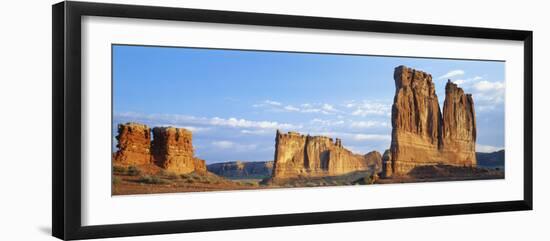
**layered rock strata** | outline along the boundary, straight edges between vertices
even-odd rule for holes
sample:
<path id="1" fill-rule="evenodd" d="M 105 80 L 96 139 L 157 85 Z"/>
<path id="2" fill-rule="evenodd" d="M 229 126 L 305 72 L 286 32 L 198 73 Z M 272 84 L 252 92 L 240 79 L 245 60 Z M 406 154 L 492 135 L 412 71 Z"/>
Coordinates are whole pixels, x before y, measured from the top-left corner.
<path id="1" fill-rule="evenodd" d="M 396 89 L 392 111 L 392 140 L 390 149 L 391 161 L 385 161 L 388 165 L 383 176 L 399 175 L 406 174 L 417 166 L 442 164 L 466 166 L 476 166 L 475 149 L 476 129 L 474 107 L 472 96 L 466 93 L 455 84 L 448 81 L 446 87 L 446 95 L 442 114 L 439 105 L 438 98 L 435 92 L 435 87 L 430 74 L 402 66 L 395 68 L 394 77 Z"/>
<path id="2" fill-rule="evenodd" d="M 182 174 L 194 172 L 205 172 L 206 168 L 205 161 L 194 157 L 194 151 L 192 143 L 192 133 L 184 128 L 164 127 L 154 127 L 153 132 L 152 153 L 155 164 L 171 172 Z"/>
<path id="3" fill-rule="evenodd" d="M 114 165 L 123 166 L 139 166 L 143 168 L 158 166 L 170 172 L 181 174 L 193 172 L 206 172 L 206 168 L 205 161 L 194 157 L 194 152 L 192 142 L 192 133 L 184 128 L 164 127 L 155 127 L 153 130 L 153 141 L 151 137 L 151 129 L 145 125 L 136 123 L 118 124 L 117 145 L 118 149 L 114 156 Z"/>
<path id="4" fill-rule="evenodd" d="M 150 150 L 151 142 L 151 129 L 145 125 L 134 123 L 118 124 L 118 134 L 116 138 L 118 142 L 117 146 L 118 150 L 114 156 L 114 163 L 118 165 L 128 166 L 133 165 L 146 165 L 151 163 L 151 154 Z"/>
<path id="5" fill-rule="evenodd" d="M 272 177 L 277 178 L 309 177 L 316 176 L 333 176 L 340 175 L 356 171 L 363 171 L 369 169 L 369 164 L 378 163 L 376 159 L 380 154 L 371 154 L 367 157 L 359 154 L 355 154 L 343 147 L 340 139 L 336 139 L 334 142 L 332 138 L 321 136 L 307 136 L 294 132 L 289 132 L 284 134 L 277 131 L 276 138 L 274 165 Z"/>
<path id="6" fill-rule="evenodd" d="M 476 155 L 475 151 L 476 131 L 476 124 L 473 98 L 471 94 L 465 94 L 463 90 L 449 80 L 446 85 L 446 95 L 443 110 L 442 146 L 443 155 L 446 159 L 448 164 L 463 166 L 476 166 Z"/>

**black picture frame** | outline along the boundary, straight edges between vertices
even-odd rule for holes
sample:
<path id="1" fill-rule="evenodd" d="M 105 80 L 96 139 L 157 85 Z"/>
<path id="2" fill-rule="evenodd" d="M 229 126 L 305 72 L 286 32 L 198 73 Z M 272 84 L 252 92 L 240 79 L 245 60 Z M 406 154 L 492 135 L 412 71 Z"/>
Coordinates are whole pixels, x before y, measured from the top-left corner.
<path id="1" fill-rule="evenodd" d="M 52 163 L 52 235 L 61 239 L 81 239 L 160 234 L 283 226 L 389 219 L 511 211 L 532 210 L 533 206 L 532 171 L 532 147 L 533 87 L 532 83 L 533 69 L 533 32 L 529 31 L 421 24 L 301 16 L 191 9 L 82 2 L 69 2 L 59 2 L 52 6 L 52 22 L 53 26 L 52 41 L 53 116 L 52 125 L 53 138 Z M 472 203 L 396 208 L 289 214 L 156 222 L 140 222 L 125 224 L 82 226 L 81 221 L 81 96 L 81 20 L 82 16 L 95 16 L 218 23 L 322 29 L 422 35 L 431 36 L 444 36 L 523 41 L 524 45 L 524 188 L 523 199 L 496 202 Z"/>

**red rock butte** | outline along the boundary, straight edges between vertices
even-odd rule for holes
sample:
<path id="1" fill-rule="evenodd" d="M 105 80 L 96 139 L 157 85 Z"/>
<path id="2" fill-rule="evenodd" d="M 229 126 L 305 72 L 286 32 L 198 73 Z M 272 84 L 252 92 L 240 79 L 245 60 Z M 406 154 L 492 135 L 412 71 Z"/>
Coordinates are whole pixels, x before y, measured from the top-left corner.
<path id="1" fill-rule="evenodd" d="M 192 143 L 192 133 L 184 128 L 164 127 L 154 127 L 153 132 L 152 153 L 155 164 L 169 171 L 176 173 L 189 173 L 195 171 L 205 172 L 206 168 L 205 161 L 194 157 L 194 151 Z"/>
<path id="2" fill-rule="evenodd" d="M 184 174 L 194 172 L 206 172 L 206 168 L 205 161 L 194 157 L 194 151 L 192 143 L 192 133 L 184 128 L 164 127 L 157 127 L 153 128 L 153 140 L 151 140 L 151 129 L 145 125 L 136 123 L 118 124 L 117 147 L 119 148 L 114 157 L 114 164 L 121 166 L 141 166 L 154 165 L 164 169 L 167 171 L 179 174 Z"/>
<path id="3" fill-rule="evenodd" d="M 118 142 L 117 146 L 118 150 L 115 155 L 115 160 L 118 164 L 127 166 L 134 165 L 147 165 L 151 163 L 151 153 L 150 149 L 151 145 L 151 130 L 145 125 L 136 123 L 118 124 L 118 134 L 116 138 Z"/>
<path id="4" fill-rule="evenodd" d="M 419 166 L 443 164 L 457 166 L 476 166 L 475 146 L 476 136 L 476 128 L 473 98 L 470 94 L 465 94 L 463 90 L 449 80 L 446 85 L 445 101 L 442 115 L 431 74 L 403 66 L 395 67 L 394 76 L 396 90 L 392 110 L 392 138 L 390 152 L 385 155 L 383 166 L 383 175 L 387 177 L 394 175 L 405 175 L 414 168 Z"/>

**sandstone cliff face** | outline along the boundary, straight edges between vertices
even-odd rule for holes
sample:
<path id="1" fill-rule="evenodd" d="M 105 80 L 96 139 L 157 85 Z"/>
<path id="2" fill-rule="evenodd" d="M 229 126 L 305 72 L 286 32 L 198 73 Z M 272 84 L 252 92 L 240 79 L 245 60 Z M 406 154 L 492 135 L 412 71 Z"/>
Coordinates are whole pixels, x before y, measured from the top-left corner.
<path id="1" fill-rule="evenodd" d="M 285 178 L 315 176 L 323 176 L 340 175 L 355 171 L 369 170 L 369 164 L 374 164 L 380 162 L 375 159 L 381 155 L 373 153 L 364 156 L 353 153 L 342 146 L 341 140 L 337 139 L 334 141 L 330 138 L 322 136 L 306 136 L 293 132 L 283 134 L 277 131 L 276 135 L 275 158 L 272 178 Z"/>
<path id="2" fill-rule="evenodd" d="M 273 166 L 273 161 L 259 162 L 248 162 L 236 161 L 234 162 L 215 163 L 213 164 L 207 165 L 207 170 L 217 175 L 229 178 L 263 178 L 272 176 Z"/>
<path id="3" fill-rule="evenodd" d="M 446 158 L 451 164 L 465 166 L 476 166 L 475 144 L 476 138 L 476 125 L 473 99 L 471 94 L 465 94 L 463 90 L 453 83 L 448 80 L 446 87 L 446 96 L 443 109 L 443 116 L 442 149 Z"/>
<path id="4" fill-rule="evenodd" d="M 114 156 L 114 164 L 126 166 L 135 165 L 146 165 L 151 163 L 150 146 L 151 143 L 150 128 L 145 125 L 134 123 L 118 124 L 118 134 L 116 138 L 118 142 L 117 146 L 118 150 Z"/>
<path id="5" fill-rule="evenodd" d="M 432 77 L 430 74 L 402 66 L 395 68 L 394 76 L 396 91 L 392 108 L 392 140 L 390 149 L 391 161 L 385 171 L 384 176 L 398 175 L 405 174 L 417 166 L 442 164 L 475 166 L 475 117 L 472 96 L 464 94 L 463 90 L 449 81 L 446 87 L 446 95 L 443 114 L 442 116 Z"/>
<path id="6" fill-rule="evenodd" d="M 124 166 L 139 166 L 143 170 L 156 170 L 160 167 L 168 171 L 180 174 L 195 172 L 206 172 L 206 168 L 205 161 L 194 157 L 194 153 L 192 143 L 192 136 L 191 132 L 183 128 L 163 127 L 155 127 L 153 130 L 153 141 L 151 141 L 151 129 L 145 125 L 136 123 L 127 123 L 118 125 L 117 145 L 118 150 L 114 155 L 114 160 L 113 165 Z"/>
<path id="7" fill-rule="evenodd" d="M 205 172 L 206 168 L 205 161 L 195 158 L 192 142 L 192 133 L 184 128 L 164 127 L 154 127 L 153 132 L 152 153 L 155 164 L 171 172 L 182 174 L 193 172 Z"/>

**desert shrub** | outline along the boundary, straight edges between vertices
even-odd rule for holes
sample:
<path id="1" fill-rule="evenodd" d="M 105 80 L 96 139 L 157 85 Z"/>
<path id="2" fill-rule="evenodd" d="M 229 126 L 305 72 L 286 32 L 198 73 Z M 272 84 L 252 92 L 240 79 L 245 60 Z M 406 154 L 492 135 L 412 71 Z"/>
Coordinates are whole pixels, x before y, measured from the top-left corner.
<path id="1" fill-rule="evenodd" d="M 363 183 L 361 184 L 372 184 L 374 180 L 373 180 L 372 176 L 365 176 L 363 179 Z"/>
<path id="2" fill-rule="evenodd" d="M 250 181 L 242 181 L 244 182 L 239 182 L 239 184 L 246 186 L 259 186 L 259 183 L 258 182 Z"/>
<path id="3" fill-rule="evenodd" d="M 160 173 L 160 175 L 168 179 L 174 180 L 176 179 L 180 179 L 180 175 L 176 174 L 176 173 L 164 170 L 161 170 Z"/>
<path id="4" fill-rule="evenodd" d="M 112 179 L 112 184 L 115 185 L 119 184 L 121 183 L 121 179 L 119 177 L 113 176 Z"/>
<path id="5" fill-rule="evenodd" d="M 146 175 L 141 177 L 138 180 L 138 182 L 142 183 L 153 184 L 166 184 L 170 183 L 169 181 L 161 178 L 157 176 Z"/>
<path id="6" fill-rule="evenodd" d="M 313 187 L 317 186 L 317 184 L 312 182 L 308 182 L 304 185 L 307 187 Z"/>
<path id="7" fill-rule="evenodd" d="M 127 170 L 126 167 L 120 166 L 113 166 L 113 170 L 112 170 L 114 174 L 126 174 Z"/>
<path id="8" fill-rule="evenodd" d="M 140 171 L 137 167 L 133 166 L 129 166 L 127 170 L 127 174 L 131 176 L 137 176 L 141 174 L 141 169 Z"/>
<path id="9" fill-rule="evenodd" d="M 195 180 L 188 178 L 187 178 L 183 180 L 185 181 L 183 182 L 188 183 L 195 183 Z"/>

